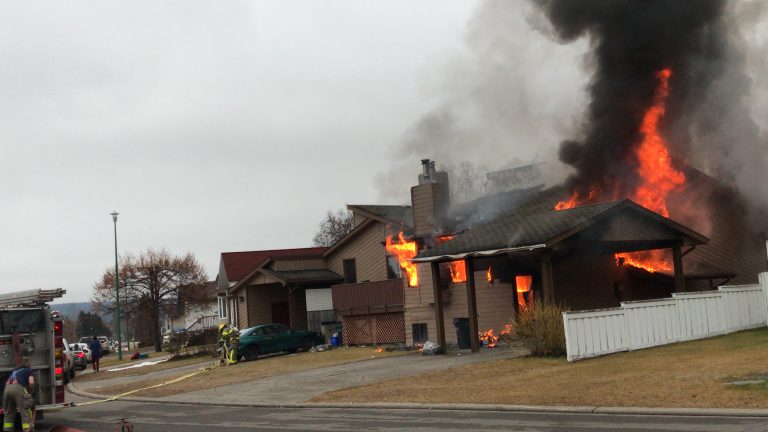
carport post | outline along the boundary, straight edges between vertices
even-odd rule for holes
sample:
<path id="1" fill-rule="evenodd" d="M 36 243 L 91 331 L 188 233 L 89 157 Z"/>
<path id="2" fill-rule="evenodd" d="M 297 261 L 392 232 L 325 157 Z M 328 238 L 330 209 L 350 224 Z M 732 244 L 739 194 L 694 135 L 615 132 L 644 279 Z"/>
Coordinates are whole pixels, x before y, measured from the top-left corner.
<path id="1" fill-rule="evenodd" d="M 554 303 L 554 291 L 552 270 L 551 257 L 551 252 L 546 252 L 541 255 L 541 266 L 543 299 L 544 303 Z"/>
<path id="2" fill-rule="evenodd" d="M 672 247 L 673 255 L 673 259 L 675 282 L 675 293 L 681 293 L 685 292 L 685 282 L 683 265 L 681 249 L 682 245 L 680 241 Z"/>
<path id="3" fill-rule="evenodd" d="M 441 352 L 445 352 L 445 333 L 442 288 L 440 277 L 440 265 L 438 261 L 433 261 L 431 264 L 432 279 L 434 299 L 437 340 L 437 342 L 440 346 Z"/>
<path id="4" fill-rule="evenodd" d="M 472 352 L 479 352 L 479 338 L 477 316 L 476 296 L 474 274 L 474 264 L 472 256 L 466 256 L 465 261 L 466 280 L 467 298 L 468 314 L 470 338 L 470 346 Z"/>

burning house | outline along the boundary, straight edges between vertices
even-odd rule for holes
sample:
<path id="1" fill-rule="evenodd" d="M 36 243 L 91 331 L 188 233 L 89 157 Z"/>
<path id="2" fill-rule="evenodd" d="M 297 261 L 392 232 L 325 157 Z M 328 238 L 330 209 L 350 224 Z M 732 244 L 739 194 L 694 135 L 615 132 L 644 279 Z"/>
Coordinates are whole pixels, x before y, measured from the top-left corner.
<path id="1" fill-rule="evenodd" d="M 418 283 L 405 290 L 405 318 L 408 343 L 416 343 L 428 337 L 441 343 L 459 342 L 451 329 L 468 325 L 472 348 L 478 347 L 478 334 L 504 331 L 516 312 L 528 306 L 531 299 L 560 303 L 573 310 L 612 307 L 626 301 L 667 297 L 676 292 L 711 290 L 722 284 L 753 284 L 768 267 L 764 225 L 756 215 L 765 196 L 744 191 L 764 190 L 765 150 L 745 103 L 749 85 L 732 85 L 732 92 L 714 92 L 725 76 L 739 83 L 747 82 L 729 26 L 728 5 L 724 1 L 679 2 L 618 0 L 607 4 L 584 0 L 554 0 L 535 4 L 550 22 L 552 36 L 566 43 L 586 36 L 592 49 L 587 60 L 593 76 L 587 88 L 589 103 L 575 139 L 564 140 L 559 149 L 560 160 L 575 171 L 563 185 L 546 189 L 533 187 L 492 195 L 452 209 L 446 203 L 448 185 L 424 187 L 422 178 L 412 192 L 415 226 L 430 226 L 401 241 L 415 243 L 417 252 L 411 259 Z M 510 172 L 493 178 L 494 182 L 519 181 Z M 441 183 L 445 177 L 429 175 L 429 183 Z M 418 224 L 420 216 L 430 221 L 432 225 Z"/>
<path id="2" fill-rule="evenodd" d="M 569 203 L 574 194 L 563 185 L 546 189 L 532 188 L 491 195 L 454 208 L 449 207 L 447 176 L 434 174 L 434 162 L 425 160 L 419 184 L 412 188 L 414 223 L 413 235 L 391 240 L 390 253 L 398 256 L 407 275 L 405 291 L 405 327 L 407 344 L 419 344 L 428 339 L 451 343 L 461 343 L 454 328 L 469 328 L 469 335 L 507 332 L 515 314 L 536 299 L 560 303 L 573 310 L 579 310 L 618 306 L 623 301 L 668 297 L 674 292 L 711 289 L 723 283 L 753 283 L 768 266 L 764 236 L 753 231 L 744 220 L 732 216 L 743 211 L 743 204 L 732 190 L 700 172 L 689 168 L 684 175 L 690 189 L 708 209 L 705 228 L 711 232 L 709 236 L 630 199 L 579 205 Z M 470 336 L 470 344 L 476 348 L 479 339 Z"/>

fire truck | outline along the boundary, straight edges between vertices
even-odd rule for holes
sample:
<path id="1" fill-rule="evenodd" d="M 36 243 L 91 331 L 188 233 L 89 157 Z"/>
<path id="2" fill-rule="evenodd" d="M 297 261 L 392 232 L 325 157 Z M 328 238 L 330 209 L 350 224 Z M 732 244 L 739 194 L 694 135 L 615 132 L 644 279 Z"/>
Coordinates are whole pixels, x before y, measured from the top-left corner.
<path id="1" fill-rule="evenodd" d="M 14 368 L 18 367 L 24 359 L 29 359 L 36 383 L 31 390 L 35 406 L 36 419 L 41 419 L 45 411 L 59 410 L 65 406 L 64 377 L 66 361 L 63 342 L 63 320 L 61 314 L 51 310 L 49 303 L 56 298 L 61 297 L 67 292 L 61 288 L 50 290 L 30 290 L 0 295 L 0 388 L 4 389 L 6 380 Z"/>

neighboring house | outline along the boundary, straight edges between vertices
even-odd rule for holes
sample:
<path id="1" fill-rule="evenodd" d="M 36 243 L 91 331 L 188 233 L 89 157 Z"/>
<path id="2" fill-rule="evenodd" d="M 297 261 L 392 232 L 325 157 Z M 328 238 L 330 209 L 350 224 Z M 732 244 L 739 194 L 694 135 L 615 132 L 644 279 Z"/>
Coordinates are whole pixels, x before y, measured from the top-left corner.
<path id="1" fill-rule="evenodd" d="M 354 229 L 330 248 L 310 248 L 222 253 L 218 278 L 219 306 L 219 318 L 243 328 L 266 322 L 282 323 L 296 329 L 314 330 L 329 336 L 341 322 L 348 343 L 362 343 L 405 342 L 402 303 L 402 286 L 399 266 L 387 255 L 384 244 L 388 235 L 395 235 L 402 230 L 409 232 L 411 221 L 410 206 L 383 206 L 349 205 L 349 210 L 353 212 L 355 223 Z M 342 308 L 335 307 L 334 300 L 339 295 L 343 295 Z"/>
<path id="2" fill-rule="evenodd" d="M 387 254 L 385 244 L 388 236 L 396 236 L 400 232 L 410 233 L 412 224 L 412 214 L 410 206 L 381 205 L 348 205 L 348 209 L 353 212 L 355 224 L 354 229 L 325 252 L 323 257 L 329 269 L 343 275 L 345 281 L 331 288 L 335 314 L 342 325 L 344 344 L 405 343 L 403 305 L 403 286 L 401 271 L 396 259 Z"/>
<path id="3" fill-rule="evenodd" d="M 326 290 L 343 279 L 340 275 L 328 270 L 321 256 L 328 248 L 309 248 L 222 253 L 218 278 L 219 308 L 219 318 L 231 323 L 240 328 L 246 328 L 256 324 L 272 322 L 284 324 L 297 329 L 307 329 L 307 291 L 311 291 L 309 297 L 312 305 L 330 296 Z"/>
<path id="4" fill-rule="evenodd" d="M 164 312 L 164 332 L 193 331 L 202 330 L 216 326 L 219 322 L 218 318 L 217 281 L 211 281 L 200 287 L 184 287 L 180 288 L 179 293 L 178 302 L 173 306 Z"/>

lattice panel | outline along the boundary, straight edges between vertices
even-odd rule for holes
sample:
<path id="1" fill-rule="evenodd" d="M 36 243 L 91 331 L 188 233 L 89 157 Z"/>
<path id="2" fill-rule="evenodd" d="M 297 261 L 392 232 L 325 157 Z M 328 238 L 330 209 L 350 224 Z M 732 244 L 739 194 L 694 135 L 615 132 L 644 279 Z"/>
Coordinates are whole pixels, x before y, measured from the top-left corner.
<path id="1" fill-rule="evenodd" d="M 402 312 L 390 313 L 352 316 L 345 316 L 342 321 L 343 329 L 343 342 L 348 345 L 399 343 L 405 343 L 405 331 L 404 316 Z"/>

